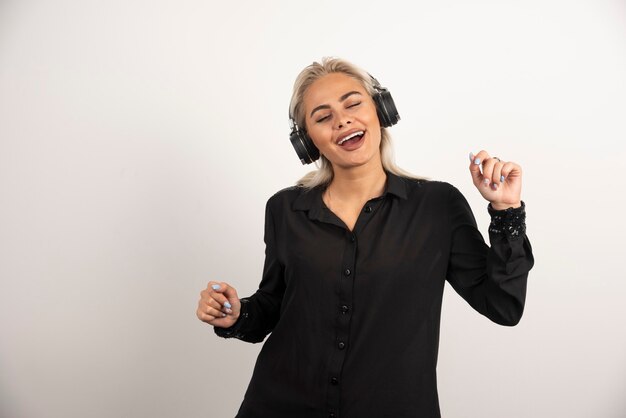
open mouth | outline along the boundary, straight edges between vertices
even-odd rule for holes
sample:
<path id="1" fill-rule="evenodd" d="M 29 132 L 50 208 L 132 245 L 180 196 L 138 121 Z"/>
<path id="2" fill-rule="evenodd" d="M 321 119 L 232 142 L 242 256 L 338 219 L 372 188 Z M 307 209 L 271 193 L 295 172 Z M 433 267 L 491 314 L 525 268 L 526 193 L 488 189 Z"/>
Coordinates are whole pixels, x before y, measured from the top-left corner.
<path id="1" fill-rule="evenodd" d="M 337 143 L 340 146 L 342 146 L 354 144 L 360 141 L 363 137 L 365 132 L 363 131 L 356 131 L 352 133 L 351 133 L 340 139 Z"/>

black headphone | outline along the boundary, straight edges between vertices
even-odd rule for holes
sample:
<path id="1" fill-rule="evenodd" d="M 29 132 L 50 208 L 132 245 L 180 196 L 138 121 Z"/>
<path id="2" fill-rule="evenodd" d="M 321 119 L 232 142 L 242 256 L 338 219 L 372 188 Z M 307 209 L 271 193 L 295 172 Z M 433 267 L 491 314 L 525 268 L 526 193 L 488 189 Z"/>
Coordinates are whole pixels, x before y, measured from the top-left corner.
<path id="1" fill-rule="evenodd" d="M 376 93 L 372 97 L 375 103 L 377 114 L 381 127 L 389 127 L 401 120 L 392 97 L 389 91 L 381 85 L 373 76 L 370 75 Z M 290 113 L 289 115 L 290 127 L 291 127 L 290 140 L 295 150 L 303 165 L 311 163 L 319 159 L 320 155 L 319 151 L 304 129 L 300 129 Z"/>

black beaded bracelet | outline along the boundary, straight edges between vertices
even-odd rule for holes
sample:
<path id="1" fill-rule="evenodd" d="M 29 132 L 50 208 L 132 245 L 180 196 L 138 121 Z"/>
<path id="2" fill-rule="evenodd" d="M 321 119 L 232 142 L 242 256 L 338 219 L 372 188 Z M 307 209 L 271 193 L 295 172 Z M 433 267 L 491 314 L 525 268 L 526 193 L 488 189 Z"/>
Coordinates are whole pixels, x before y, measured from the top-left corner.
<path id="1" fill-rule="evenodd" d="M 525 219 L 526 215 L 525 208 L 525 204 L 522 200 L 520 208 L 510 208 L 503 210 L 494 210 L 490 203 L 488 206 L 488 211 L 491 216 L 491 222 L 489 228 L 489 233 L 500 234 L 504 234 L 512 238 L 523 236 L 526 231 Z"/>

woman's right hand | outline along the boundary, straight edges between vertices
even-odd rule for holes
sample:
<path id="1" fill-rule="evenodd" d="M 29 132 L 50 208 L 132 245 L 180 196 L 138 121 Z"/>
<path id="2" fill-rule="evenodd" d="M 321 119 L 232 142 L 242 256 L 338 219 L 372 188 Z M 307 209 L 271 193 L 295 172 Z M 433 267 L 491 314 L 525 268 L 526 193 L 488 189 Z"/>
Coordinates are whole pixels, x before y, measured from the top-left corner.
<path id="1" fill-rule="evenodd" d="M 241 304 L 235 288 L 224 282 L 217 282 L 211 281 L 204 290 L 200 293 L 201 297 L 198 304 L 197 317 L 202 321 L 214 326 L 225 328 L 232 326 L 237 320 L 240 314 Z"/>

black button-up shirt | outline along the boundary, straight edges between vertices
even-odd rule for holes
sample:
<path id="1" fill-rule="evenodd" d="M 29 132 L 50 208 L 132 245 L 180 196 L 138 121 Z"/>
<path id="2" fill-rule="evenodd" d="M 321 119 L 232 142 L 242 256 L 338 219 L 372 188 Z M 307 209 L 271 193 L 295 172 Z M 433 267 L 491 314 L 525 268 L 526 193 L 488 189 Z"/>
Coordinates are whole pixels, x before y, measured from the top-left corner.
<path id="1" fill-rule="evenodd" d="M 524 229 L 524 208 L 505 211 L 492 211 L 489 248 L 476 226 L 475 219 L 466 200 L 456 188 L 443 182 L 406 179 L 388 173 L 385 194 L 366 203 L 352 231 L 323 204 L 321 188 L 307 189 L 294 187 L 278 192 L 267 202 L 265 231 L 266 259 L 259 291 L 242 301 L 241 316 L 235 325 L 228 329 L 214 328 L 218 335 L 259 343 L 271 332 L 259 355 L 252 378 L 237 417 L 246 418 L 320 418 L 439 417 L 436 372 L 441 306 L 445 279 L 477 311 L 499 324 L 515 325 L 523 312 L 528 272 L 533 264 L 532 250 Z"/>

